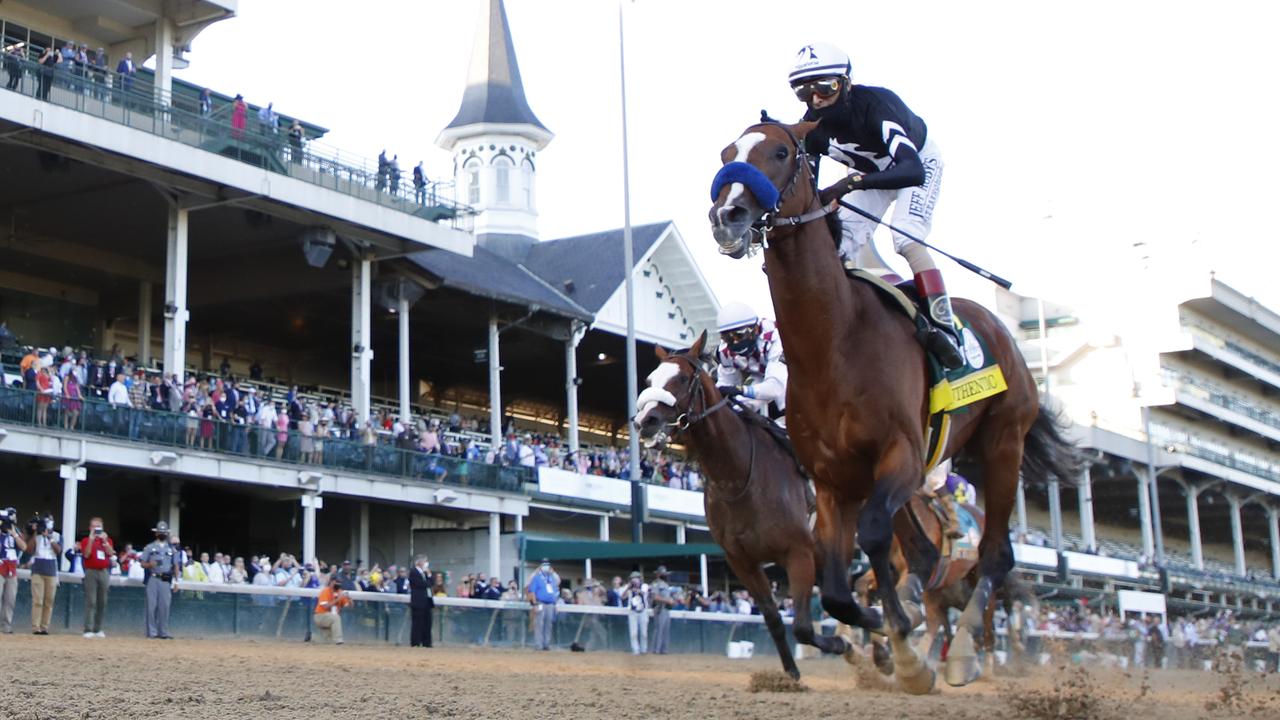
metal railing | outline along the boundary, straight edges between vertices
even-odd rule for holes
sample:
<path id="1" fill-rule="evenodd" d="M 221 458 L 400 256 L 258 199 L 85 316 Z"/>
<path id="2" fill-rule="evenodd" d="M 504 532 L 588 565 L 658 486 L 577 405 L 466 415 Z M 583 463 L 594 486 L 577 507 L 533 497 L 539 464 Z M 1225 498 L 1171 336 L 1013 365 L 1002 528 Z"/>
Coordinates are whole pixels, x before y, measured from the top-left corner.
<path id="1" fill-rule="evenodd" d="M 272 428 L 156 410 L 114 406 L 99 398 L 70 400 L 5 386 L 0 389 L 0 423 L 127 440 L 150 446 L 169 447 L 243 457 L 252 460 L 391 477 L 420 482 L 523 493 L 525 483 L 537 482 L 534 468 L 497 465 L 426 453 L 381 441 L 369 444 L 347 437 L 305 435 L 297 430 L 282 432 Z"/>
<path id="2" fill-rule="evenodd" d="M 320 142 L 292 139 L 285 128 L 261 123 L 256 113 L 246 108 L 243 125 L 232 126 L 234 113 L 226 102 L 216 103 L 207 114 L 201 112 L 199 97 L 164 91 L 142 76 L 127 76 L 104 70 L 44 67 L 32 61 L 5 55 L 2 73 L 7 89 L 271 171 L 432 221 L 466 227 L 474 210 L 454 202 L 452 181 L 429 181 L 419 192 L 410 182 L 411 169 L 405 169 L 397 183 L 388 172 L 379 172 L 379 163 Z"/>
<path id="3" fill-rule="evenodd" d="M 1163 371 L 1168 382 L 1177 388 L 1184 389 L 1203 399 L 1230 411 L 1275 428 L 1280 429 L 1280 416 L 1268 409 L 1230 395 L 1222 388 L 1188 373 L 1166 367 Z"/>

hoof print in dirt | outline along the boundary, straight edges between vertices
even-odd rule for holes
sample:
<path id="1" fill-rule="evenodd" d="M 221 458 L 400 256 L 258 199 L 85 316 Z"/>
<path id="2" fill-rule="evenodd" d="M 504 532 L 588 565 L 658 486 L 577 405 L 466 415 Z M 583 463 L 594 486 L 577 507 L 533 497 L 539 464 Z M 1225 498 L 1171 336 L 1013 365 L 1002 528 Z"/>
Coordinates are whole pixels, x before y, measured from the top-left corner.
<path id="1" fill-rule="evenodd" d="M 763 692 L 806 692 L 810 689 L 799 681 L 780 671 L 762 671 L 751 674 L 747 690 L 754 693 Z"/>

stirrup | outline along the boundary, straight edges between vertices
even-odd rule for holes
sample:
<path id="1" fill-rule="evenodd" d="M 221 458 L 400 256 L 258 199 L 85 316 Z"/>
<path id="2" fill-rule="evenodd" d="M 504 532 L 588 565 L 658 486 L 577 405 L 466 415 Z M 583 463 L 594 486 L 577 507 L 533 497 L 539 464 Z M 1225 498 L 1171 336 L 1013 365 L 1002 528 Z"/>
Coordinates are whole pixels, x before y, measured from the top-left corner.
<path id="1" fill-rule="evenodd" d="M 917 340 L 927 352 L 937 359 L 942 366 L 949 370 L 954 370 L 964 366 L 965 360 L 959 349 L 958 344 L 951 334 L 934 324 L 921 313 L 916 316 L 917 329 L 915 335 Z"/>

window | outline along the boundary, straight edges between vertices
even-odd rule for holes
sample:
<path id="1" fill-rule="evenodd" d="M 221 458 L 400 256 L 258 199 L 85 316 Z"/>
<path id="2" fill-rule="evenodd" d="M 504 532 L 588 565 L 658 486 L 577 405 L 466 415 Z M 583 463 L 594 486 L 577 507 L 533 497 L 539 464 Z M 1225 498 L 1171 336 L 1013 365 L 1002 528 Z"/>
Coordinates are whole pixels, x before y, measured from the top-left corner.
<path id="1" fill-rule="evenodd" d="M 499 204 L 510 204 L 511 200 L 510 183 L 510 172 L 512 165 L 511 160 L 504 156 L 500 156 L 494 159 L 495 175 L 495 202 Z"/>
<path id="2" fill-rule="evenodd" d="M 464 163 L 464 170 L 467 187 L 467 204 L 472 205 L 477 205 L 480 201 L 480 163 L 479 159 L 472 157 Z"/>
<path id="3" fill-rule="evenodd" d="M 524 205 L 527 208 L 532 209 L 534 205 L 533 190 L 534 192 L 534 168 L 532 162 L 527 158 L 522 162 L 521 171 L 521 175 Z"/>

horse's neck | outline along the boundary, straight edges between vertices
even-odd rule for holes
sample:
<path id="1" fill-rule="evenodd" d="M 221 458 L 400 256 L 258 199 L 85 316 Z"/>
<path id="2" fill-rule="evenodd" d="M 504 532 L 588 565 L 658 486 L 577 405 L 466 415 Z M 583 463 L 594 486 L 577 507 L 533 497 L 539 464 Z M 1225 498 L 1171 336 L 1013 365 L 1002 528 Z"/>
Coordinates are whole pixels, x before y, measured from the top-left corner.
<path id="1" fill-rule="evenodd" d="M 780 330 L 783 335 L 789 365 L 806 365 L 824 361 L 830 354 L 833 338 L 838 337 L 848 325 L 855 322 L 863 304 L 856 301 L 826 225 L 820 220 L 799 227 L 789 236 L 773 240 L 766 254 L 766 266 L 771 294 Z"/>
<path id="2" fill-rule="evenodd" d="M 752 431 L 745 421 L 726 405 L 704 417 L 689 427 L 691 445 L 697 454 L 709 491 L 733 492 L 746 482 L 750 462 L 748 433 Z M 703 376 L 702 398 L 707 398 L 715 389 L 708 376 Z M 697 411 L 705 412 L 709 404 Z"/>

